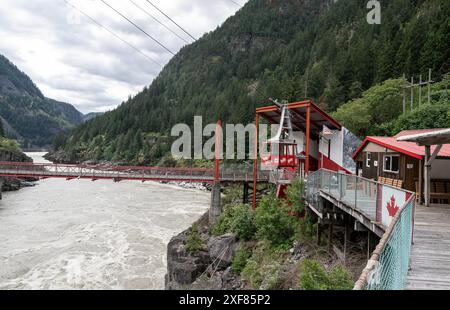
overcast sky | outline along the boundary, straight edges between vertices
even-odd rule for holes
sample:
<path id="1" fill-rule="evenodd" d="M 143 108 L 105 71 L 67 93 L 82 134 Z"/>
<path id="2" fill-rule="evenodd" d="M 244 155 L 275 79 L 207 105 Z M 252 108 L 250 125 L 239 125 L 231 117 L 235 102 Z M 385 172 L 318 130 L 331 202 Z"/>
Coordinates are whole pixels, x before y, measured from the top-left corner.
<path id="1" fill-rule="evenodd" d="M 63 0 L 3 0 L 0 9 L 0 53 L 8 58 L 30 77 L 47 97 L 70 103 L 84 113 L 106 111 L 114 108 L 128 97 L 140 91 L 145 85 L 149 85 L 162 68 L 125 44 L 66 4 Z M 248 0 L 150 0 L 195 37 L 199 38 L 206 32 L 212 31 L 240 8 L 234 2 L 243 4 Z M 172 55 L 119 16 L 99 0 L 67 0 L 77 7 L 114 32 L 160 64 L 166 64 Z M 166 46 L 170 51 L 176 52 L 186 43 L 154 20 L 129 1 L 134 2 L 190 43 L 192 39 L 163 16 L 145 0 L 104 0 L 121 12 Z"/>

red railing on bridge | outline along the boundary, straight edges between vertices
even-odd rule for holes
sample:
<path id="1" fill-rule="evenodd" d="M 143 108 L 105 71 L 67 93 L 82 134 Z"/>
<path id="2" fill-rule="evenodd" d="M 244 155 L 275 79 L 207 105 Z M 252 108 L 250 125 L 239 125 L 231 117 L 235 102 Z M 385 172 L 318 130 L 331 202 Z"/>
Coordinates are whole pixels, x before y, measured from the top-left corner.
<path id="1" fill-rule="evenodd" d="M 129 180 L 168 182 L 212 183 L 214 180 L 214 169 L 192 168 L 147 167 L 143 166 L 124 166 L 102 165 L 94 165 L 82 164 L 78 165 L 62 164 L 44 164 L 13 162 L 0 162 L 0 176 L 4 177 L 25 178 L 64 178 L 68 180 L 75 179 L 105 180 L 112 180 L 116 181 Z M 253 171 L 229 171 L 221 170 L 221 180 L 227 182 L 249 182 L 253 180 Z M 258 172 L 258 180 L 265 183 L 269 178 L 268 174 L 264 172 Z"/>

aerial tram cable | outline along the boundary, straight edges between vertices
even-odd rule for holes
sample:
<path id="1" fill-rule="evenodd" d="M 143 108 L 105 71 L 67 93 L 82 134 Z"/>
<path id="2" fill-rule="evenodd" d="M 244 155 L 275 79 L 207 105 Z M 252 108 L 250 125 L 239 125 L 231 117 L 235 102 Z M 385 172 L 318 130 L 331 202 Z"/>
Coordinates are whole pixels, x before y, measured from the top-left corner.
<path id="1" fill-rule="evenodd" d="M 134 1 L 133 0 L 129 0 L 131 3 L 142 11 L 147 15 L 157 22 L 159 24 L 176 36 L 187 44 L 191 43 L 185 39 L 181 36 L 171 29 L 166 25 L 146 10 L 140 6 Z"/>
<path id="2" fill-rule="evenodd" d="M 104 26 L 86 13 L 66 0 L 62 0 L 71 7 L 90 20 L 95 24 L 101 28 L 105 30 L 117 39 L 127 45 L 134 50 L 154 63 L 161 67 L 163 67 L 163 65 L 145 53 L 143 52 L 127 41 L 123 39 L 118 35 L 108 28 Z"/>
<path id="3" fill-rule="evenodd" d="M 189 36 L 195 41 L 197 41 L 197 39 L 182 27 L 177 23 L 169 16 L 160 9 L 150 1 L 149 0 L 145 0 L 167 18 L 179 28 L 185 33 Z"/>
<path id="4" fill-rule="evenodd" d="M 110 5 L 106 1 L 102 0 L 100 1 L 104 3 L 104 4 L 113 10 L 113 11 L 126 20 L 136 28 L 139 30 L 155 42 L 165 50 L 174 56 L 175 56 L 175 53 L 173 52 L 163 44 L 155 38 L 149 34 L 135 23 L 128 18 Z"/>

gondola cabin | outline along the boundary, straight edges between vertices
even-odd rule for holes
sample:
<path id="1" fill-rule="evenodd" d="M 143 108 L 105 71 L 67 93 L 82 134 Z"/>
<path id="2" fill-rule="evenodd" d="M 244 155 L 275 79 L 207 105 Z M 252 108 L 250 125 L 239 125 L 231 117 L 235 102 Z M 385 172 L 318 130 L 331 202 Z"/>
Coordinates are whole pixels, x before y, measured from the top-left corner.
<path id="1" fill-rule="evenodd" d="M 293 142 L 286 142 L 272 141 L 268 141 L 263 143 L 263 149 L 267 151 L 262 151 L 261 156 L 261 168 L 264 170 L 273 170 L 287 168 L 291 168 L 295 169 L 299 167 L 300 161 L 299 163 L 297 144 Z"/>

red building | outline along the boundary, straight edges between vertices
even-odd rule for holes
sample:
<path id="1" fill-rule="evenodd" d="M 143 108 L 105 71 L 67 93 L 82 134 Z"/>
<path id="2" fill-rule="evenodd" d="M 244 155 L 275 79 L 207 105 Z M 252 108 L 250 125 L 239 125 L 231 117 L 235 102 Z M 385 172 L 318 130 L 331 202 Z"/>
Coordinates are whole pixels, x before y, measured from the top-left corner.
<path id="1" fill-rule="evenodd" d="M 424 175 L 426 151 L 426 146 L 421 146 L 413 142 L 401 141 L 403 137 L 425 134 L 441 131 L 441 129 L 429 129 L 425 130 L 411 130 L 403 131 L 393 137 L 377 137 L 373 136 L 367 137 L 354 154 L 353 157 L 357 165 L 357 174 L 368 179 L 379 180 L 385 183 L 390 182 L 397 186 L 417 193 L 417 198 L 422 200 L 424 191 Z M 444 202 L 449 202 L 446 198 L 450 192 L 450 144 L 443 144 L 437 152 L 430 172 L 431 186 L 431 195 L 432 199 Z M 437 146 L 433 146 L 429 149 L 431 154 L 435 152 Z"/>

